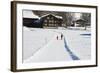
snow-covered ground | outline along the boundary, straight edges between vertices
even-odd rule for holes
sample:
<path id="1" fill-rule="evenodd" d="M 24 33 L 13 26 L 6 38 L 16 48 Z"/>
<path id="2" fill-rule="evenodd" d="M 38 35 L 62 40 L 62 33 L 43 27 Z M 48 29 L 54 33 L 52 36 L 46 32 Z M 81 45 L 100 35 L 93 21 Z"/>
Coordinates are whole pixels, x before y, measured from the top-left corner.
<path id="1" fill-rule="evenodd" d="M 31 28 L 23 27 L 23 62 L 27 63 L 34 62 L 43 62 L 60 61 L 67 61 L 80 60 L 84 60 L 91 59 L 91 33 L 90 28 L 87 30 L 79 29 L 79 30 L 75 28 L 67 29 L 63 28 L 57 29 L 47 29 Z M 60 35 L 61 37 L 61 32 L 64 36 L 62 40 L 61 41 Z M 57 36 L 59 37 L 57 41 Z"/>
<path id="2" fill-rule="evenodd" d="M 39 29 L 34 28 L 31 28 L 23 27 L 23 60 L 26 59 L 35 54 L 35 52 L 36 52 L 44 46 L 51 40 L 55 33 L 56 32 L 48 31 L 50 30 L 46 31 L 42 29 L 37 28 Z"/>

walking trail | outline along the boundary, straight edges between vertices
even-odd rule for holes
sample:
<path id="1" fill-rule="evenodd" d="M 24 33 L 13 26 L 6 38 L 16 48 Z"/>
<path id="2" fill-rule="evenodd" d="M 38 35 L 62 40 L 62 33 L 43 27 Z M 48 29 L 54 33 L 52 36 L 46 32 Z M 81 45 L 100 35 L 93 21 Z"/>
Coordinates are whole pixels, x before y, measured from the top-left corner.
<path id="1" fill-rule="evenodd" d="M 61 61 L 77 60 L 80 59 L 78 57 L 74 55 L 68 47 L 66 41 L 64 37 L 61 41 L 61 38 L 58 38 L 58 41 L 56 37 L 58 36 L 57 35 L 60 37 L 59 35 L 61 34 L 57 33 L 48 44 L 43 47 L 32 56 L 23 62 L 26 62 L 24 63 L 37 62 L 48 62 Z"/>

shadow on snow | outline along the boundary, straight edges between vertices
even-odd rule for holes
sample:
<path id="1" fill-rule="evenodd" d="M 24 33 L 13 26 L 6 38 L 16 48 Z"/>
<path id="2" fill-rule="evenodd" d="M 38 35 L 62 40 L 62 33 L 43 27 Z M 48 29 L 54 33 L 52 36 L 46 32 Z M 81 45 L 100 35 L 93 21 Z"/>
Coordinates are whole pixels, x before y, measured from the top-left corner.
<path id="1" fill-rule="evenodd" d="M 87 34 L 81 34 L 79 35 L 86 36 L 91 36 L 91 34 L 89 33 L 85 33 Z"/>
<path id="2" fill-rule="evenodd" d="M 66 49 L 66 52 L 67 50 L 69 54 L 73 60 L 80 60 L 69 48 L 67 45 L 66 39 L 64 37 L 64 45 Z"/>

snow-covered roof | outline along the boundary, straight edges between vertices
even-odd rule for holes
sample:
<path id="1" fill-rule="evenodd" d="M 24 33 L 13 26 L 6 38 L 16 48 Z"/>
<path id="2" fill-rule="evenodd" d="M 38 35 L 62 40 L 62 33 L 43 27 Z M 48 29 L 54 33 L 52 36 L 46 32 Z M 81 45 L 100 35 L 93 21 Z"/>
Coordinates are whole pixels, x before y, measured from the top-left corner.
<path id="1" fill-rule="evenodd" d="M 62 19 L 62 17 L 60 16 L 56 16 L 54 17 Z"/>
<path id="2" fill-rule="evenodd" d="M 28 10 L 23 10 L 23 17 L 26 18 L 38 18 L 39 20 L 40 17 L 34 14 L 32 11 Z"/>
<path id="3" fill-rule="evenodd" d="M 83 19 L 80 19 L 76 20 L 76 22 L 85 22 L 87 21 Z"/>
<path id="4" fill-rule="evenodd" d="M 51 15 L 57 18 L 62 19 L 62 18 L 63 17 L 52 14 L 44 14 L 46 15 L 41 16 L 41 18 L 46 16 Z"/>

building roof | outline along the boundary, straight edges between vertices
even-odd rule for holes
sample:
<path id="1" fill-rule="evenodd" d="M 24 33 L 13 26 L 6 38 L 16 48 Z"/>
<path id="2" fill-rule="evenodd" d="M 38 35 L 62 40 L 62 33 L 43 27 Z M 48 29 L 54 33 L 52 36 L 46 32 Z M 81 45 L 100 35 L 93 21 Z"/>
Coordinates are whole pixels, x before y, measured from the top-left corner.
<path id="1" fill-rule="evenodd" d="M 80 19 L 76 20 L 76 22 L 85 22 L 87 21 L 83 19 Z"/>
<path id="2" fill-rule="evenodd" d="M 61 18 L 63 17 L 52 14 L 46 14 L 42 16 L 41 17 L 41 18 L 45 17 L 49 15 L 51 15 L 59 19 L 63 19 Z"/>
<path id="3" fill-rule="evenodd" d="M 26 18 L 38 18 L 39 20 L 40 17 L 34 14 L 32 11 L 28 10 L 23 10 L 23 17 Z"/>

